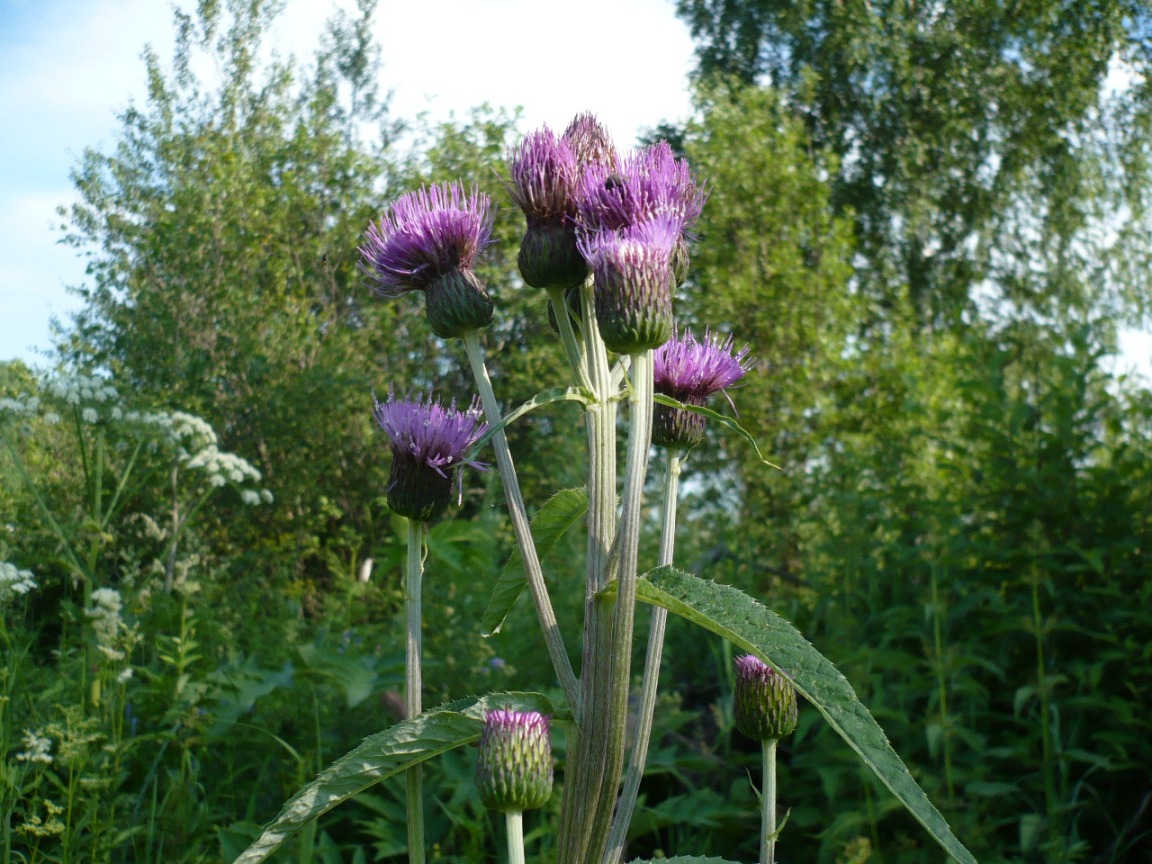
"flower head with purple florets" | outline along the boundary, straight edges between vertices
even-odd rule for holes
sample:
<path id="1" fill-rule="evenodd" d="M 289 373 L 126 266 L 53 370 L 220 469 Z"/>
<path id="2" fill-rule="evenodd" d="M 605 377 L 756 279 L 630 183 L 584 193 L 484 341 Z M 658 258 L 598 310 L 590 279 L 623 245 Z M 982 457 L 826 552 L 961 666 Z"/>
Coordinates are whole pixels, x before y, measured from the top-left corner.
<path id="1" fill-rule="evenodd" d="M 723 337 L 706 330 L 703 341 L 698 341 L 689 329 L 682 335 L 677 334 L 654 353 L 654 390 L 688 405 L 703 406 L 710 396 L 735 384 L 751 369 L 747 346 L 735 351 L 732 336 Z M 653 428 L 653 442 L 671 447 L 691 447 L 703 440 L 705 420 L 703 416 L 683 409 L 657 404 Z"/>
<path id="2" fill-rule="evenodd" d="M 651 219 L 615 230 L 585 234 L 579 238 L 579 249 L 593 271 L 596 317 L 604 343 L 610 349 L 623 355 L 655 348 L 667 341 L 673 329 L 672 291 L 674 278 L 672 268 L 673 253 L 679 238 L 679 221 L 669 214 L 662 214 Z"/>
<path id="3" fill-rule="evenodd" d="M 475 399 L 467 411 L 456 410 L 455 404 L 445 407 L 433 399 L 399 400 L 390 392 L 387 402 L 375 402 L 374 416 L 388 437 L 393 458 L 387 490 L 389 505 L 395 512 L 417 521 L 426 522 L 440 515 L 451 499 L 452 471 L 461 464 L 483 469 L 483 464 L 466 459 L 467 452 L 487 430 L 487 424 L 481 420 L 482 413 Z"/>
<path id="4" fill-rule="evenodd" d="M 527 217 L 527 230 L 520 250 L 518 263 L 525 282 L 534 287 L 548 289 L 567 289 L 580 284 L 587 275 L 587 267 L 577 248 L 575 232 L 576 196 L 580 171 L 576 156 L 567 142 L 545 127 L 527 136 L 520 146 L 509 158 L 510 179 L 509 194 Z"/>
<path id="5" fill-rule="evenodd" d="M 479 746 L 476 780 L 481 799 L 489 808 L 501 811 L 520 811 L 537 808 L 546 803 L 552 791 L 553 779 L 549 717 L 534 711 L 521 712 L 506 708 L 487 712 Z"/>
<path id="6" fill-rule="evenodd" d="M 743 655 L 735 659 L 736 673 L 734 700 L 734 713 L 737 729 L 746 736 L 757 741 L 778 740 L 794 731 L 798 720 L 798 708 L 794 686 L 788 678 L 753 655 Z"/>
<path id="7" fill-rule="evenodd" d="M 661 141 L 642 150 L 626 155 L 617 165 L 591 164 L 581 177 L 578 199 L 582 230 L 587 233 L 616 230 L 664 215 L 670 215 L 678 220 L 680 233 L 691 230 L 701 213 L 707 194 L 686 162 L 676 159 L 668 143 Z"/>
<path id="8" fill-rule="evenodd" d="M 574 118 L 564 132 L 562 138 L 571 147 L 581 171 L 588 166 L 601 165 L 615 171 L 619 162 L 619 156 L 608 133 L 592 113 L 581 113 Z"/>
<path id="9" fill-rule="evenodd" d="M 372 282 L 374 291 L 381 296 L 396 297 L 414 290 L 425 291 L 427 316 L 435 333 L 446 339 L 487 325 L 492 319 L 492 301 L 473 269 L 480 252 L 490 243 L 493 222 L 489 197 L 474 189 L 468 193 L 460 184 L 450 183 L 420 189 L 401 196 L 377 222 L 369 225 L 360 250 L 364 268 Z"/>

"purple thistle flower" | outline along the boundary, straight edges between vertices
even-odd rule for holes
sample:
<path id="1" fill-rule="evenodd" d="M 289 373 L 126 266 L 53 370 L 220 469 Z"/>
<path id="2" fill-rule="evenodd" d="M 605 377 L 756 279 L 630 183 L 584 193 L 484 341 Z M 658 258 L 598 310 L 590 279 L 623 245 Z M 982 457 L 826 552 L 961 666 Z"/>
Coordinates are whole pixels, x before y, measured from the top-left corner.
<path id="1" fill-rule="evenodd" d="M 481 799 L 489 808 L 501 811 L 520 811 L 537 808 L 546 803 L 552 791 L 553 781 L 549 717 L 534 711 L 520 712 L 509 709 L 497 709 L 487 713 L 479 744 L 479 756 L 476 772 L 476 782 Z"/>
<path id="2" fill-rule="evenodd" d="M 587 234 L 579 238 L 580 251 L 593 271 L 596 317 L 605 346 L 618 353 L 632 353 L 657 347 L 667 341 L 672 332 L 673 252 L 679 239 L 679 223 L 674 217 L 664 214 L 656 218 L 616 230 Z"/>
<path id="3" fill-rule="evenodd" d="M 580 222 L 583 232 L 590 233 L 618 229 L 667 215 L 677 219 L 679 234 L 691 228 L 700 216 L 707 195 L 686 162 L 676 159 L 668 143 L 661 141 L 643 150 L 632 153 L 622 159 L 618 167 L 601 164 L 590 165 L 582 175 L 578 197 Z"/>
<path id="4" fill-rule="evenodd" d="M 533 287 L 566 289 L 580 284 L 587 276 L 587 267 L 576 246 L 575 223 L 579 168 L 576 157 L 568 143 L 545 127 L 529 135 L 509 160 L 511 179 L 508 191 L 527 218 L 527 231 L 521 246 L 518 261 L 524 281 Z"/>
<path id="5" fill-rule="evenodd" d="M 761 741 L 778 740 L 796 729 L 798 717 L 798 710 L 795 688 L 789 679 L 753 655 L 744 655 L 735 659 L 736 679 L 734 698 L 734 712 L 737 729 L 751 739 Z"/>
<path id="6" fill-rule="evenodd" d="M 465 458 L 466 453 L 488 429 L 476 399 L 467 411 L 458 411 L 453 404 L 446 408 L 430 397 L 426 401 L 418 397 L 416 401 L 396 400 L 390 391 L 388 401 L 375 403 L 374 416 L 388 437 L 393 458 L 387 490 L 389 505 L 396 513 L 424 523 L 441 514 L 450 502 L 453 470 L 462 463 L 483 470 L 485 466 Z"/>
<path id="7" fill-rule="evenodd" d="M 723 337 L 706 330 L 703 341 L 697 341 L 690 329 L 682 335 L 677 334 L 654 353 L 654 390 L 688 405 L 702 406 L 712 394 L 723 391 L 738 381 L 751 369 L 746 346 L 734 352 L 732 336 Z M 703 416 L 683 409 L 657 404 L 653 424 L 653 443 L 674 447 L 691 447 L 703 441 L 705 421 Z"/>
<path id="8" fill-rule="evenodd" d="M 426 292 L 426 310 L 434 332 L 443 338 L 450 338 L 488 324 L 492 316 L 492 302 L 485 288 L 473 271 L 479 253 L 490 243 L 493 223 L 489 198 L 475 189 L 467 193 L 460 184 L 450 183 L 421 189 L 400 196 L 377 223 L 370 223 L 360 250 L 364 269 L 373 281 L 373 289 L 379 295 L 392 298 L 414 290 Z"/>
<path id="9" fill-rule="evenodd" d="M 568 143 L 575 155 L 578 165 L 582 169 L 588 166 L 597 165 L 605 166 L 614 171 L 618 167 L 619 157 L 609 135 L 592 113 L 581 113 L 573 119 L 563 134 L 563 140 Z"/>

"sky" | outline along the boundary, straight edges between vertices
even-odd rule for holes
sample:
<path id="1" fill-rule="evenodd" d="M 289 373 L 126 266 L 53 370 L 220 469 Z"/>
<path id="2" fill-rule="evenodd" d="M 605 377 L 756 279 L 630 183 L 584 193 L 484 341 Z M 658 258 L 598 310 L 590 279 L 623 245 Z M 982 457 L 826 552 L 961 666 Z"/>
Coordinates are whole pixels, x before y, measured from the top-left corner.
<path id="1" fill-rule="evenodd" d="M 118 137 L 118 113 L 144 97 L 143 47 L 149 43 L 166 64 L 174 46 L 170 0 L 0 0 L 0 252 L 0 361 L 19 357 L 40 368 L 48 365 L 52 318 L 65 321 L 80 303 L 67 289 L 85 282 L 84 263 L 76 250 L 62 245 L 56 208 L 75 200 L 69 176 L 85 148 L 112 149 Z M 620 144 L 631 143 L 639 131 L 665 121 L 683 120 L 690 112 L 688 76 L 692 63 L 692 46 L 686 25 L 674 16 L 673 0 L 582 0 L 581 4 L 524 0 L 379 0 L 375 33 L 384 57 L 382 88 L 392 91 L 392 114 L 403 119 L 424 111 L 439 120 L 487 102 L 495 107 L 522 108 L 525 131 L 545 123 L 561 130 L 577 112 L 594 110 Z M 307 62 L 324 22 L 335 8 L 350 8 L 351 0 L 288 0 L 269 42 Z M 1152 334 L 1128 331 L 1121 337 L 1122 353 L 1113 364 L 1116 371 L 1136 370 L 1152 378 Z M 176 0 L 182 8 L 192 9 L 195 0 Z"/>
<path id="2" fill-rule="evenodd" d="M 85 149 L 111 150 L 120 128 L 116 116 L 133 102 L 144 103 L 145 81 L 141 50 L 149 43 L 166 64 L 171 58 L 174 38 L 169 0 L 0 0 L 0 204 L 0 361 L 18 357 L 41 368 L 48 364 L 52 317 L 65 321 L 81 304 L 66 288 L 84 283 L 84 263 L 75 249 L 62 245 L 56 208 L 76 200 L 68 175 Z M 621 145 L 631 143 L 642 129 L 689 116 L 688 82 L 692 48 L 687 27 L 675 17 L 672 0 L 582 0 L 581 4 L 519 0 L 379 0 L 375 30 L 384 61 L 382 89 L 392 91 L 392 116 L 403 118 L 425 111 L 438 120 L 483 104 L 523 110 L 525 132 L 544 123 L 562 130 L 576 113 L 593 110 Z M 279 52 L 310 60 L 323 24 L 334 9 L 353 6 L 338 0 L 288 0 L 271 39 Z M 176 0 L 181 9 L 194 9 L 194 0 Z"/>

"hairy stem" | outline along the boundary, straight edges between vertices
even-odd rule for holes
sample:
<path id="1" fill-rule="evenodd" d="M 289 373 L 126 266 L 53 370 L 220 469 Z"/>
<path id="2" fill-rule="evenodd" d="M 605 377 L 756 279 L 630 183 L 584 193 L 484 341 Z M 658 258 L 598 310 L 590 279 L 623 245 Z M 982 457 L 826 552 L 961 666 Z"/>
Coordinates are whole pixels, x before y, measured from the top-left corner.
<path id="1" fill-rule="evenodd" d="M 566 699 L 575 711 L 579 703 L 580 696 L 577 680 L 567 653 L 551 602 L 536 549 L 531 534 L 530 526 L 507 439 L 502 429 L 491 439 L 516 539 L 520 549 L 529 585 L 552 664 Z M 470 331 L 463 338 L 488 424 L 494 426 L 501 421 L 502 415 L 491 384 L 476 331 Z"/>
<path id="2" fill-rule="evenodd" d="M 667 617 L 667 610 L 653 606 L 651 614 L 649 636 L 642 683 L 642 691 L 635 745 L 631 754 L 623 789 L 610 832 L 608 845 L 602 860 L 603 864 L 615 864 L 621 860 L 638 794 L 638 789 L 644 772 L 652 730 Z M 682 468 L 682 455 L 678 449 L 667 450 L 667 458 L 662 509 L 662 527 L 658 565 L 663 566 L 673 564 L 679 480 Z"/>

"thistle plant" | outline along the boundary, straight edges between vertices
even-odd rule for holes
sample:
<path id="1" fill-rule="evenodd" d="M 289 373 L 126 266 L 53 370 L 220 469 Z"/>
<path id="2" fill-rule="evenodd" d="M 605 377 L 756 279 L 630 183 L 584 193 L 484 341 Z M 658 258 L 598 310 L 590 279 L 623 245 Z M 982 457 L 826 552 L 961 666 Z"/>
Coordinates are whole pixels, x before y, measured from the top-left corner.
<path id="1" fill-rule="evenodd" d="M 432 399 L 396 400 L 391 393 L 387 402 L 375 404 L 375 418 L 389 439 L 392 460 L 386 498 L 392 510 L 408 519 L 408 527 L 405 589 L 406 651 L 405 715 L 410 721 L 422 713 L 422 593 L 424 525 L 444 512 L 451 498 L 453 476 L 460 465 L 483 466 L 467 457 L 467 452 L 486 429 L 475 403 L 466 411 L 458 411 L 453 404 L 446 408 Z M 424 836 L 422 766 L 416 765 L 407 770 L 408 839 L 411 861 L 423 862 Z"/>
<path id="2" fill-rule="evenodd" d="M 795 730 L 799 718 L 795 691 L 788 679 L 752 654 L 736 658 L 736 684 L 734 698 L 734 710 L 736 726 L 741 733 L 761 743 L 763 771 L 761 846 L 760 864 L 774 864 L 777 832 L 776 821 L 777 784 L 776 779 L 776 751 L 779 740 Z"/>
<path id="3" fill-rule="evenodd" d="M 706 402 L 753 370 L 745 348 L 735 349 L 735 337 L 676 330 L 676 291 L 687 289 L 693 226 L 707 198 L 705 186 L 664 141 L 633 153 L 619 153 L 595 118 L 581 114 L 559 137 L 545 128 L 528 136 L 508 157 L 506 189 L 527 220 L 518 260 L 523 281 L 546 294 L 569 368 L 569 379 L 507 414 L 498 402 L 480 343 L 501 295 L 480 282 L 474 267 L 490 236 L 492 204 L 482 193 L 451 183 L 402 195 L 367 232 L 360 254 L 376 293 L 392 298 L 416 291 L 424 293 L 429 324 L 437 335 L 462 342 L 488 426 L 452 438 L 466 443 L 437 468 L 397 430 L 413 408 L 377 407 L 377 416 L 392 441 L 394 462 L 387 493 L 393 508 L 416 524 L 441 516 L 451 490 L 451 467 L 474 462 L 491 443 L 523 568 L 502 577 L 485 618 L 503 619 L 525 586 L 530 590 L 563 704 L 536 693 L 499 693 L 465 699 L 416 716 L 372 736 L 294 796 L 238 862 L 262 861 L 298 828 L 377 781 L 413 769 L 448 748 L 481 742 L 477 777 L 483 801 L 510 813 L 545 800 L 552 764 L 544 749 L 549 716 L 565 730 L 567 740 L 555 854 L 561 864 L 615 864 L 622 860 L 650 739 L 667 610 L 728 639 L 749 655 L 740 661 L 747 683 L 737 703 L 751 711 L 772 707 L 773 727 L 752 727 L 775 742 L 795 720 L 797 693 L 814 706 L 951 856 L 965 864 L 975 862 L 922 792 L 842 675 L 786 621 L 743 592 L 673 569 L 678 481 L 687 453 L 706 442 L 704 419 L 711 419 L 756 445 L 735 419 L 708 408 Z M 586 488 L 555 496 L 539 507 L 540 534 L 585 512 L 586 550 L 581 655 L 576 666 L 566 652 L 503 427 L 542 404 L 573 401 L 581 406 L 588 448 Z M 643 566 L 639 554 L 650 453 L 655 441 L 666 454 L 659 559 Z M 641 600 L 655 607 L 644 669 L 638 733 L 629 753 L 627 730 L 636 607 Z M 418 533 L 409 535 L 409 603 L 421 565 Z M 770 781 L 767 755 L 763 820 L 774 817 L 774 746 Z M 522 861 L 521 826 L 508 823 L 512 860 Z M 778 830 L 765 820 L 762 856 L 773 854 Z M 410 831 L 410 860 L 423 860 L 422 840 Z M 419 630 L 419 605 L 408 607 L 410 641 Z M 411 423 L 409 439 L 431 434 L 432 422 Z M 616 452 L 620 416 L 628 428 L 626 452 Z M 794 669 L 791 680 L 755 670 Z"/>

